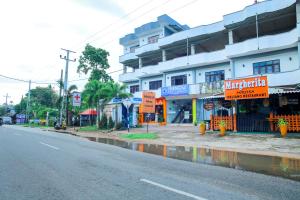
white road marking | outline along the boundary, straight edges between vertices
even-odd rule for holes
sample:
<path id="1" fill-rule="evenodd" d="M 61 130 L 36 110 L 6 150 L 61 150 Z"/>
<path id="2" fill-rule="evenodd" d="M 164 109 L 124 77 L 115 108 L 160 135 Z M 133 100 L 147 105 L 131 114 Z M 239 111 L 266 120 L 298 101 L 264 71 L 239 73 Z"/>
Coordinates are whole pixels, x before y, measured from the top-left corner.
<path id="1" fill-rule="evenodd" d="M 41 142 L 39 143 L 43 145 L 44 145 L 56 150 L 59 150 L 59 148 L 45 143 Z"/>
<path id="2" fill-rule="evenodd" d="M 170 191 L 186 196 L 194 199 L 201 200 L 207 200 L 207 199 L 191 194 L 183 191 L 172 188 L 158 183 L 145 179 L 140 179 L 140 181 L 156 186 Z"/>

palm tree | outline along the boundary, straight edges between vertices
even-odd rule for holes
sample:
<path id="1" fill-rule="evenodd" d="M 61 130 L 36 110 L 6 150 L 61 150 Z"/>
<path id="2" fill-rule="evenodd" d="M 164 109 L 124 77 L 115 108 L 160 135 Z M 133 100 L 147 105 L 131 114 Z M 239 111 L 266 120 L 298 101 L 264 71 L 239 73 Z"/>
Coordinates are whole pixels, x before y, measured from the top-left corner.
<path id="1" fill-rule="evenodd" d="M 124 99 L 132 96 L 132 94 L 126 92 L 126 85 L 120 85 L 119 83 L 115 83 L 111 81 L 112 82 L 108 82 L 102 90 L 107 96 L 106 95 L 105 103 L 109 102 L 110 101 L 114 98 L 119 98 Z M 115 121 L 115 125 L 117 125 L 118 121 L 118 106 L 116 103 L 115 108 L 115 117 L 116 115 Z"/>
<path id="2" fill-rule="evenodd" d="M 72 107 L 72 105 L 70 105 L 69 99 L 72 98 L 72 95 L 74 91 L 78 90 L 77 86 L 73 84 L 74 85 L 70 85 L 67 91 L 66 100 L 67 103 L 66 108 L 66 124 L 69 124 L 69 117 L 68 113 L 69 107 Z M 73 117 L 72 115 L 71 118 Z"/>

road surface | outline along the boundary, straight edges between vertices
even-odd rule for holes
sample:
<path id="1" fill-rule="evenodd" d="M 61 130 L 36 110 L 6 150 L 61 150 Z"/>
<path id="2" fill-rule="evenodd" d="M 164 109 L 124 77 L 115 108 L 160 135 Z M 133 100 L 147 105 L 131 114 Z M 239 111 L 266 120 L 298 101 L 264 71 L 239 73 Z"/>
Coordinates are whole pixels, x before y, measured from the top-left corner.
<path id="1" fill-rule="evenodd" d="M 1 126 L 0 131 L 0 200 L 75 200 L 79 199 L 86 200 L 93 199 L 97 200 L 104 199 L 114 200 L 127 199 L 170 199 L 174 200 L 185 199 L 213 200 L 220 199 L 228 200 L 233 199 L 245 200 L 260 199 L 268 200 L 285 199 L 300 199 L 300 182 L 233 169 L 188 162 L 129 150 L 104 144 L 89 141 L 85 139 L 59 133 L 49 132 L 38 129 L 9 126 Z"/>

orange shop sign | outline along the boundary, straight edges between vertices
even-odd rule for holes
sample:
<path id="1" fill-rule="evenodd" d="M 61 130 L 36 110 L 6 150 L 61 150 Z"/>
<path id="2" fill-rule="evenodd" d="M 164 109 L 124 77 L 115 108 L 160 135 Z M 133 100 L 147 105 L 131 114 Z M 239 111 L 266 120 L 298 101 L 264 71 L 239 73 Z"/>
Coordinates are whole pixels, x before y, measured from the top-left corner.
<path id="1" fill-rule="evenodd" d="M 142 112 L 145 113 L 155 113 L 155 93 L 153 92 L 143 92 L 142 97 Z"/>
<path id="2" fill-rule="evenodd" d="M 241 79 L 229 80 L 225 80 L 224 83 L 225 96 L 225 100 L 231 100 L 246 99 L 267 98 L 269 97 L 268 88 L 268 83 L 267 76 L 260 76 L 258 77 L 254 77 Z"/>

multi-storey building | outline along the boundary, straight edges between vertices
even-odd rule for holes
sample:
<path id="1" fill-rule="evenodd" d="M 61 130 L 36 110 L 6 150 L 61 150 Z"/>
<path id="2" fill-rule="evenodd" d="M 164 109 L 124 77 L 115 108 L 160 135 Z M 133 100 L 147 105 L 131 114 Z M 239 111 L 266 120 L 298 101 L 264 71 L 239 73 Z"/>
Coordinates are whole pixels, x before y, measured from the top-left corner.
<path id="1" fill-rule="evenodd" d="M 123 72 L 119 77 L 119 81 L 128 85 L 128 91 L 137 97 L 141 97 L 141 92 L 150 90 L 156 93 L 157 100 L 156 113 L 150 116 L 150 121 L 163 121 L 168 124 L 175 123 L 190 123 L 202 120 L 213 120 L 212 116 L 232 117 L 234 124 L 230 129 L 266 131 L 270 129 L 270 114 L 300 114 L 299 101 L 299 91 L 295 89 L 300 81 L 300 3 L 296 0 L 267 0 L 246 7 L 242 10 L 225 15 L 222 21 L 192 28 L 178 23 L 166 15 L 159 16 L 157 21 L 149 23 L 137 28 L 131 33 L 120 39 L 120 43 L 124 48 L 124 54 L 120 56 L 119 60 L 124 66 Z M 233 101 L 224 101 L 224 80 L 238 79 L 242 78 L 262 76 L 267 76 L 269 89 L 269 98 L 261 99 L 252 99 Z M 133 109 L 133 115 L 138 114 L 138 104 Z M 139 119 L 142 123 L 144 119 L 143 114 L 139 114 Z M 256 128 L 251 128 L 252 124 L 257 124 Z M 238 122 L 235 121 L 238 114 Z"/>

